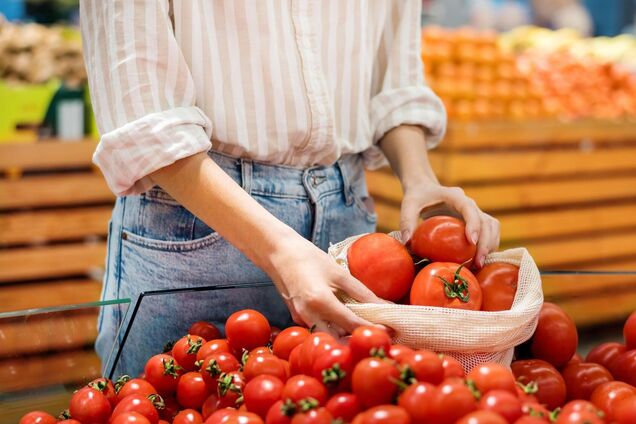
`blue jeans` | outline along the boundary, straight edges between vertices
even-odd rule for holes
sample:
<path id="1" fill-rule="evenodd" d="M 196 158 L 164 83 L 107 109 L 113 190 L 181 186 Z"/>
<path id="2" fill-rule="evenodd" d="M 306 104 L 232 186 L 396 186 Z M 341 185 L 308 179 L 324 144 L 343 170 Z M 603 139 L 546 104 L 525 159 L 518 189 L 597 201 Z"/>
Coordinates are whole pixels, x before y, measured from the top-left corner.
<path id="1" fill-rule="evenodd" d="M 183 288 L 195 288 L 190 291 L 144 296 L 134 317 L 127 339 L 121 350 L 115 373 L 139 374 L 147 358 L 160 351 L 165 343 L 184 335 L 192 322 L 202 319 L 212 321 L 221 327 L 228 315 L 238 309 L 249 307 L 263 312 L 274 325 L 287 325 L 290 321 L 289 312 L 267 276 L 238 250 L 157 186 L 142 195 L 117 198 L 109 230 L 107 264 L 102 299 L 132 298 L 131 310 L 142 292 Z M 322 249 L 353 235 L 374 231 L 377 218 L 371 207 L 365 181 L 362 160 L 358 155 L 344 157 L 332 166 L 300 169 L 234 158 L 211 151 L 211 158 L 247 192 L 272 214 Z M 110 352 L 119 350 L 124 329 L 128 326 L 131 312 L 126 315 L 120 306 L 103 309 L 99 319 L 96 349 L 102 360 L 104 371 L 113 364 L 107 362 Z M 259 287 L 241 289 L 201 290 L 202 287 L 259 283 L 267 282 Z M 311 285 L 311 275 L 306 282 Z"/>

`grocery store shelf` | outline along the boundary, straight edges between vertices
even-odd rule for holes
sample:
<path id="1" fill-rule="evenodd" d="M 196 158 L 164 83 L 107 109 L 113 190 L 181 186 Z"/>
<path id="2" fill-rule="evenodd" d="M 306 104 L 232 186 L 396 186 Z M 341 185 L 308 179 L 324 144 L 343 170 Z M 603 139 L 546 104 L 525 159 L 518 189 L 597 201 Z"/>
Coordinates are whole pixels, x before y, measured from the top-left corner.
<path id="1" fill-rule="evenodd" d="M 77 279 L 67 279 L 43 282 L 23 283 L 4 285 L 0 291 L 0 312 L 12 311 L 85 303 L 91 302 L 99 298 L 102 285 L 101 281 L 84 278 Z"/>
<path id="2" fill-rule="evenodd" d="M 15 169 L 22 170 L 20 169 L 38 170 L 64 167 L 68 168 L 79 167 L 83 167 L 90 163 L 90 159 L 96 147 L 97 142 L 91 139 L 70 141 L 61 141 L 54 139 L 49 140 L 43 140 L 36 143 L 0 143 L 0 170 Z"/>

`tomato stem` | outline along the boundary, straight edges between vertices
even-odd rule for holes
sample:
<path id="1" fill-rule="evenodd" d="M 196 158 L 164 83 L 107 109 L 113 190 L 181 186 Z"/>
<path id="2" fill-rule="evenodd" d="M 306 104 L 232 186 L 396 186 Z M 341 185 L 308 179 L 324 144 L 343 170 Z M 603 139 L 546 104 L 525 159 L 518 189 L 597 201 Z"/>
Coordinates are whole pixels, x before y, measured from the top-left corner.
<path id="1" fill-rule="evenodd" d="M 164 369 L 163 375 L 168 375 L 174 378 L 175 380 L 178 376 L 178 371 L 182 370 L 182 367 L 176 364 L 174 360 L 172 358 L 168 360 L 162 359 L 162 362 Z"/>
<path id="2" fill-rule="evenodd" d="M 188 348 L 186 352 L 188 354 L 193 355 L 191 354 L 196 354 L 198 352 L 202 345 L 202 339 L 200 338 L 195 342 L 193 342 L 190 335 L 189 334 L 185 337 L 187 337 Z"/>
<path id="3" fill-rule="evenodd" d="M 441 280 L 444 285 L 444 291 L 446 296 L 450 299 L 457 298 L 462 302 L 466 303 L 470 300 L 469 284 L 467 280 L 460 275 L 461 270 L 466 264 L 461 264 L 454 273 L 452 282 L 447 281 L 445 278 L 439 275 L 436 275 L 437 278 Z"/>
<path id="4" fill-rule="evenodd" d="M 117 394 L 121 389 L 127 382 L 131 380 L 131 377 L 128 375 L 121 375 L 116 381 L 114 385 L 115 391 Z"/>
<path id="5" fill-rule="evenodd" d="M 152 403 L 154 407 L 158 410 L 166 409 L 165 408 L 165 403 L 162 397 L 158 394 L 151 394 L 146 397 L 152 402 Z"/>
<path id="6" fill-rule="evenodd" d="M 322 370 L 322 379 L 324 384 L 331 387 L 337 386 L 338 383 L 346 377 L 347 373 L 343 370 L 341 368 L 339 363 L 335 363 L 331 368 L 329 368 Z"/>
<path id="7" fill-rule="evenodd" d="M 319 406 L 319 402 L 315 399 L 311 397 L 310 397 L 303 399 L 298 402 L 298 406 L 299 406 L 301 411 L 304 412 L 317 408 Z"/>

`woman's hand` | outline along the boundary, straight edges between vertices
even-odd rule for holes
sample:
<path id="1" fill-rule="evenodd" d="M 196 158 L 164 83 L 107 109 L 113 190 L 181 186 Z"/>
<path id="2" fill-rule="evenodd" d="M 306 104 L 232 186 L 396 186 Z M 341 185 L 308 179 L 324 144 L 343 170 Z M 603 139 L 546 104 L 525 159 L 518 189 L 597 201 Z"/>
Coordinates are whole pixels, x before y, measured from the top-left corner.
<path id="1" fill-rule="evenodd" d="M 366 303 L 386 303 L 363 284 L 352 276 L 325 253 L 309 241 L 298 235 L 280 244 L 286 246 L 279 252 L 273 254 L 271 258 L 273 280 L 288 306 L 294 321 L 298 324 L 310 327 L 315 325 L 318 330 L 327 332 L 337 336 L 343 336 L 350 333 L 359 326 L 372 324 L 356 315 L 336 298 L 335 292 L 341 291 L 358 301 Z"/>
<path id="2" fill-rule="evenodd" d="M 418 219 L 421 215 L 425 217 L 442 214 L 448 214 L 461 217 L 466 223 L 466 236 L 472 243 L 477 245 L 477 250 L 475 258 L 475 265 L 480 268 L 484 263 L 485 256 L 498 248 L 500 239 L 500 232 L 498 220 L 480 210 L 474 200 L 466 196 L 461 188 L 455 187 L 445 187 L 430 181 L 424 184 L 408 186 L 405 190 L 401 210 L 401 229 L 403 240 L 408 241 L 413 234 L 418 224 Z"/>

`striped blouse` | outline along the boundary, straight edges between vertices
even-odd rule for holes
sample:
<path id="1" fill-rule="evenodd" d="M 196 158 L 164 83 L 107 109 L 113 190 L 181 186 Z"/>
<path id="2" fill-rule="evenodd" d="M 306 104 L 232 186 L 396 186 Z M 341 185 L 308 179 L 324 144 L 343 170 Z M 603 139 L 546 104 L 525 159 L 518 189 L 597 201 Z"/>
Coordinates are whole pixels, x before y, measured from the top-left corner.
<path id="1" fill-rule="evenodd" d="M 92 160 L 102 171 L 111 189 L 118 195 L 139 194 L 150 188 L 149 174 L 180 159 L 211 149 L 235 156 L 297 167 L 332 164 L 342 155 L 362 152 L 367 166 L 373 168 L 383 164 L 384 158 L 376 144 L 388 130 L 405 123 L 425 127 L 430 148 L 443 136 L 446 118 L 442 103 L 424 83 L 420 51 L 420 0 L 82 0 L 80 20 L 92 102 L 101 138 Z"/>

